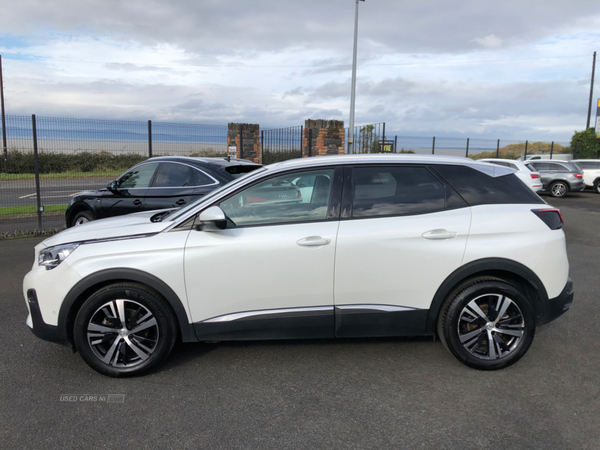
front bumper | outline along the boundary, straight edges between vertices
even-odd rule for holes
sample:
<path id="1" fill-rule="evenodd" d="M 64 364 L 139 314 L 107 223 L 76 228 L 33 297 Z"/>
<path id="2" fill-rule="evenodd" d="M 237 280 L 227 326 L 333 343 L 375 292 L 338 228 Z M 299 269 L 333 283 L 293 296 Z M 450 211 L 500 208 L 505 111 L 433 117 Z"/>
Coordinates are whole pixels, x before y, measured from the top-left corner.
<path id="1" fill-rule="evenodd" d="M 573 301 L 574 293 L 573 282 L 571 278 L 569 278 L 562 292 L 557 297 L 550 299 L 546 302 L 542 302 L 539 316 L 538 325 L 542 325 L 551 322 L 566 312 L 570 307 Z"/>
<path id="2" fill-rule="evenodd" d="M 41 339 L 48 341 L 66 345 L 70 345 L 64 333 L 61 333 L 58 326 L 49 325 L 44 322 L 40 309 L 35 289 L 27 289 L 27 300 L 30 313 L 26 321 L 27 326 L 30 328 L 34 335 Z"/>

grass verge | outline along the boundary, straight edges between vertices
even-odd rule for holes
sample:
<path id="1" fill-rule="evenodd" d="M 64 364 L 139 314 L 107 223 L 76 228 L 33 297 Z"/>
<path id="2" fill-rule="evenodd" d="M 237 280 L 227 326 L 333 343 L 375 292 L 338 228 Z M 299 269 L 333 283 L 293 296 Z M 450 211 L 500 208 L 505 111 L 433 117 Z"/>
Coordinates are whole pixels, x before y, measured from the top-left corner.
<path id="1" fill-rule="evenodd" d="M 14 215 L 21 214 L 35 214 L 37 211 L 37 206 L 33 205 L 25 205 L 27 206 L 5 207 L 0 208 L 0 216 Z M 44 206 L 44 213 L 59 212 L 66 211 L 68 205 L 64 204 L 65 205 L 50 205 Z"/>
<path id="2" fill-rule="evenodd" d="M 45 174 L 40 174 L 40 179 L 59 179 L 82 178 L 110 177 L 117 178 L 124 171 L 112 171 L 110 172 L 69 172 Z M 21 180 L 31 180 L 35 179 L 35 175 L 30 173 L 18 174 L 10 174 L 0 173 L 0 181 Z"/>

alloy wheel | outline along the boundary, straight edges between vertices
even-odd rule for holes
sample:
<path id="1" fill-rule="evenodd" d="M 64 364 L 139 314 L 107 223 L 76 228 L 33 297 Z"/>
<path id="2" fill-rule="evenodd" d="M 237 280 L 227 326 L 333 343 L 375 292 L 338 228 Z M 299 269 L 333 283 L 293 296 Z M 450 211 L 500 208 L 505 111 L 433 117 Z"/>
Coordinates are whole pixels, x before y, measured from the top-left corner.
<path id="1" fill-rule="evenodd" d="M 83 224 L 91 222 L 87 219 L 88 218 L 81 216 L 83 217 L 76 218 L 78 219 L 74 222 L 74 226 L 82 225 Z"/>
<path id="2" fill-rule="evenodd" d="M 525 322 L 524 317 L 520 309 L 514 301 L 503 294 L 483 294 L 468 303 L 461 311 L 458 322 L 458 337 L 465 350 L 477 358 L 485 360 L 494 360 L 506 357 L 517 348 L 525 332 Z"/>
<path id="3" fill-rule="evenodd" d="M 567 190 L 566 186 L 562 183 L 557 183 L 552 186 L 552 194 L 557 197 L 561 197 L 565 195 L 566 195 Z"/>
<path id="4" fill-rule="evenodd" d="M 87 338 L 89 346 L 96 357 L 106 364 L 115 367 L 132 367 L 140 364 L 147 360 L 156 349 L 159 341 L 159 332 L 157 320 L 146 307 L 137 302 L 131 300 L 117 299 L 103 304 L 92 316 L 87 325 Z"/>

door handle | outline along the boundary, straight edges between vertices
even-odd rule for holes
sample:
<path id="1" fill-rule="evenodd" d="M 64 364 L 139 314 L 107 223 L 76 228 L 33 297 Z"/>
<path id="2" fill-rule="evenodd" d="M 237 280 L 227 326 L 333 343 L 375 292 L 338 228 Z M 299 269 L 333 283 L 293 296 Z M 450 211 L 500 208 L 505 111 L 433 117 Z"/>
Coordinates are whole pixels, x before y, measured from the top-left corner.
<path id="1" fill-rule="evenodd" d="M 186 203 L 185 199 L 180 199 L 175 203 L 178 205 L 184 205 Z"/>
<path id="2" fill-rule="evenodd" d="M 142 204 L 142 201 L 138 199 L 137 199 L 132 203 L 137 206 L 138 206 Z"/>
<path id="3" fill-rule="evenodd" d="M 422 233 L 422 237 L 426 239 L 436 240 L 449 239 L 456 237 L 458 233 L 453 231 L 448 231 L 444 229 L 435 229 Z"/>
<path id="4" fill-rule="evenodd" d="M 299 240 L 295 243 L 300 246 L 319 246 L 328 245 L 331 241 L 331 239 L 325 239 L 319 236 L 311 236 Z"/>

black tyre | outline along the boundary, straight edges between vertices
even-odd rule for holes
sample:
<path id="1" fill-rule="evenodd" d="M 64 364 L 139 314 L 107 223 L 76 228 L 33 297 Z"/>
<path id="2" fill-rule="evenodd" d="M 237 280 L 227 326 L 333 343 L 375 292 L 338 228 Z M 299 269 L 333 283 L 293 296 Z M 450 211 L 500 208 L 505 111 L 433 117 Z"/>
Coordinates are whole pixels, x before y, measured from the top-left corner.
<path id="1" fill-rule="evenodd" d="M 164 361 L 170 353 L 176 340 L 177 332 L 176 318 L 170 306 L 157 292 L 143 285 L 135 283 L 119 283 L 102 288 L 91 296 L 83 305 L 77 314 L 73 331 L 75 346 L 87 364 L 95 370 L 105 375 L 119 377 L 140 375 Z"/>
<path id="2" fill-rule="evenodd" d="M 76 226 L 84 224 L 90 222 L 94 220 L 94 217 L 92 213 L 88 211 L 79 211 L 74 217 L 72 221 L 71 226 Z"/>
<path id="3" fill-rule="evenodd" d="M 567 195 L 569 191 L 569 187 L 566 182 L 558 181 L 551 184 L 549 190 L 551 196 L 556 197 L 563 197 Z"/>
<path id="4" fill-rule="evenodd" d="M 594 185 L 594 188 L 596 192 L 600 194 L 600 180 L 597 180 Z"/>
<path id="5" fill-rule="evenodd" d="M 521 290 L 515 286 L 497 278 L 486 277 L 470 280 L 451 293 L 443 305 L 438 320 L 438 334 L 445 347 L 460 361 L 470 367 L 482 370 L 495 370 L 507 367 L 519 360 L 528 350 L 533 340 L 535 332 L 534 314 L 530 302 Z"/>

